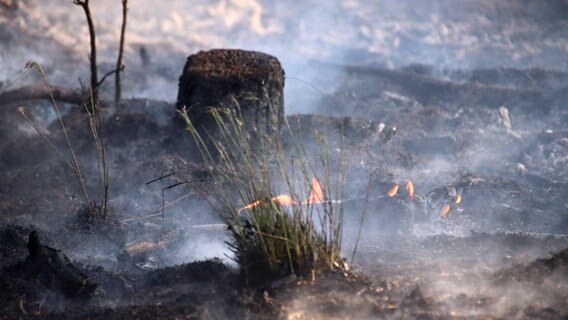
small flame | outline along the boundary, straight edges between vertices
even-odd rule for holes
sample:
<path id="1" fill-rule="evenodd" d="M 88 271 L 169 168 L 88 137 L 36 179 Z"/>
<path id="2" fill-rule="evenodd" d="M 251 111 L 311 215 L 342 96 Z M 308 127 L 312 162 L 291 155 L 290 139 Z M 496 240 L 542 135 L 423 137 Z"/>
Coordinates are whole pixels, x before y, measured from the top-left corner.
<path id="1" fill-rule="evenodd" d="M 407 180 L 406 186 L 407 194 L 408 194 L 408 198 L 412 200 L 414 199 L 414 185 L 411 180 Z"/>
<path id="2" fill-rule="evenodd" d="M 318 179 L 314 177 L 312 180 L 311 190 L 309 195 L 305 202 L 307 204 L 320 203 L 324 201 L 324 196 L 323 189 Z M 283 206 L 289 206 L 298 204 L 300 203 L 295 200 L 288 194 L 283 194 L 269 199 L 273 202 Z M 241 208 L 236 211 L 240 213 L 241 211 L 251 209 L 258 206 L 264 202 L 261 200 L 256 200 Z"/>
<path id="3" fill-rule="evenodd" d="M 314 177 L 313 179 L 312 177 L 312 184 L 310 193 L 308 197 L 305 201 L 305 202 L 310 204 L 315 203 L 320 203 L 324 201 L 324 196 L 323 189 L 318 179 Z"/>
<path id="4" fill-rule="evenodd" d="M 288 206 L 293 205 L 298 203 L 290 196 L 285 194 L 283 194 L 275 197 L 271 198 L 271 201 L 280 205 L 284 206 Z M 260 200 L 257 200 L 237 210 L 240 212 L 247 209 L 251 209 L 259 205 L 264 202 Z"/>
<path id="5" fill-rule="evenodd" d="M 239 209 L 238 208 L 238 212 L 240 212 L 244 210 L 251 209 L 261 204 L 262 202 L 261 200 L 257 200 L 257 201 L 252 202 L 249 204 Z"/>
<path id="6" fill-rule="evenodd" d="M 275 197 L 274 197 L 270 200 L 272 201 L 279 204 L 280 205 L 287 206 L 296 204 L 296 202 L 291 196 L 284 194 L 283 195 L 279 195 Z"/>
<path id="7" fill-rule="evenodd" d="M 457 194 L 455 198 L 455 202 L 456 204 L 460 204 L 462 200 L 462 198 L 460 194 Z"/>
<path id="8" fill-rule="evenodd" d="M 397 194 L 399 187 L 399 186 L 400 185 L 396 184 L 391 187 L 391 188 L 387 193 L 387 194 L 389 197 L 393 197 Z"/>
<path id="9" fill-rule="evenodd" d="M 449 214 L 451 207 L 449 204 L 445 204 L 441 209 L 439 215 L 442 218 L 444 218 Z"/>

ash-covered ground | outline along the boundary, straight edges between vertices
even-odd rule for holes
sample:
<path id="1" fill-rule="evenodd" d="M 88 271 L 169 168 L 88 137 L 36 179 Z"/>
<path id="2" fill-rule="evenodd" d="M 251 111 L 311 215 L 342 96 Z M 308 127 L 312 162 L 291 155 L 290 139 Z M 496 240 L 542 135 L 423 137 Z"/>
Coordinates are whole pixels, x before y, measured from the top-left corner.
<path id="1" fill-rule="evenodd" d="M 0 191 L 1 317 L 94 318 L 416 318 L 558 319 L 568 317 L 568 107 L 568 3 L 564 1 L 306 1 L 301 4 L 250 0 L 246 1 L 171 1 L 165 2 L 131 1 L 126 39 L 124 83 L 125 100 L 116 108 L 103 109 L 104 131 L 110 170 L 110 217 L 101 221 L 86 220 L 79 186 L 71 170 L 15 110 L 21 105 L 45 135 L 66 151 L 62 131 L 49 100 L 0 101 Z M 248 290 L 241 285 L 226 243 L 226 234 L 208 204 L 188 185 L 162 190 L 190 176 L 207 181 L 206 169 L 194 160 L 195 151 L 187 148 L 189 138 L 174 119 L 178 79 L 187 55 L 219 46 L 263 51 L 279 58 L 286 72 L 285 108 L 292 131 L 316 158 L 316 136 L 327 134 L 332 160 L 349 154 L 345 195 L 344 257 L 357 272 L 321 274 L 314 279 L 286 279 L 270 286 Z M 3 93 L 28 84 L 42 84 L 39 75 L 31 71 L 18 78 L 29 59 L 41 62 L 51 85 L 75 88 L 88 79 L 88 34 L 82 10 L 71 1 L 0 1 L 0 89 Z M 60 103 L 72 142 L 92 193 L 96 195 L 98 176 L 95 147 L 85 113 L 75 105 Z M 92 3 L 98 39 L 100 73 L 114 69 L 120 24 L 120 4 L 105 0 Z M 32 270 L 26 247 L 31 230 L 37 230 L 44 246 L 42 251 L 64 266 L 57 276 Z M 88 297 L 70 294 L 59 278 L 70 273 L 98 285 Z M 111 99 L 113 87 L 111 80 L 103 86 L 103 99 Z M 405 188 L 408 179 L 414 183 L 416 195 L 410 198 Z M 350 262 L 361 224 L 359 248 Z M 153 183 L 146 183 L 173 172 L 179 173 Z M 387 196 L 395 184 L 400 188 L 394 196 Z"/>

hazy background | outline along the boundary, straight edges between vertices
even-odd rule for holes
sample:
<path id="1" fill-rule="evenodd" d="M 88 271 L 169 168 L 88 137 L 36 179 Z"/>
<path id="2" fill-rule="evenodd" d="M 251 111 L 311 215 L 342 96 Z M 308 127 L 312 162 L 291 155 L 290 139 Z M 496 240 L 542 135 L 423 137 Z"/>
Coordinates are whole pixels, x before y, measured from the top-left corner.
<path id="1" fill-rule="evenodd" d="M 330 88 L 338 84 L 334 76 L 325 75 L 307 63 L 311 60 L 393 68 L 416 63 L 433 65 L 438 70 L 507 67 L 540 67 L 557 70 L 568 69 L 567 1 L 497 1 L 475 0 L 394 1 L 318 0 L 295 1 L 229 0 L 162 1 L 130 0 L 125 53 L 125 96 L 175 101 L 177 90 L 177 81 L 187 56 L 200 50 L 220 47 L 259 50 L 275 55 L 281 61 L 288 76 L 302 79 L 317 87 Z M 30 37 L 28 46 L 11 47 L 8 43 L 0 48 L 0 80 L 8 81 L 14 78 L 27 60 L 33 58 L 43 63 L 53 83 L 77 86 L 79 77 L 86 82 L 88 78 L 89 37 L 83 10 L 70 1 L 43 0 L 25 2 L 20 5 L 23 13 L 11 21 L 12 17 L 0 17 L 0 22 L 18 25 L 25 32 L 17 36 Z M 99 0 L 91 3 L 97 35 L 98 57 L 101 75 L 115 66 L 121 20 L 121 1 Z M 286 95 L 288 113 L 303 113 L 312 111 L 311 103 L 297 96 L 312 94 L 305 84 L 289 78 Z M 32 42 L 34 37 L 50 38 L 50 44 Z M 141 58 L 141 50 L 146 51 L 146 58 Z"/>
<path id="2" fill-rule="evenodd" d="M 168 1 L 130 0 L 124 63 L 123 97 L 162 100 L 173 105 L 177 95 L 177 83 L 187 56 L 201 50 L 216 48 L 237 48 L 262 51 L 277 56 L 286 72 L 286 113 L 328 113 L 337 115 L 339 111 L 322 107 L 322 97 L 335 91 L 355 93 L 354 97 L 339 101 L 340 106 L 364 120 L 382 121 L 399 129 L 390 152 L 407 151 L 416 163 L 405 165 L 393 155 L 383 163 L 365 163 L 352 153 L 354 167 L 366 173 L 375 165 L 382 166 L 387 174 L 380 179 L 403 183 L 407 178 L 416 181 L 416 191 L 422 194 L 437 186 L 444 186 L 463 173 L 484 176 L 486 182 L 469 194 L 464 194 L 464 208 L 472 221 L 422 226 L 424 238 L 380 237 L 371 232 L 364 233 L 358 261 L 373 278 L 383 269 L 391 270 L 395 277 L 416 278 L 429 298 L 440 301 L 465 294 L 475 297 L 489 297 L 497 302 L 485 309 L 499 316 L 506 316 L 511 308 L 520 308 L 535 299 L 546 299 L 551 289 L 543 285 L 530 293 L 531 285 L 526 283 L 496 288 L 487 275 L 516 263 L 527 263 L 566 246 L 566 240 L 556 222 L 566 216 L 568 205 L 558 189 L 540 190 L 543 182 L 533 183 L 526 178 L 530 173 L 564 187 L 568 181 L 568 139 L 562 136 L 567 121 L 564 113 L 526 114 L 509 105 L 513 131 L 521 138 L 512 138 L 503 128 L 497 105 L 492 107 L 419 105 L 411 98 L 394 101 L 375 91 L 373 78 L 346 77 L 338 69 L 317 67 L 313 61 L 397 69 L 414 64 L 428 65 L 430 75 L 447 80 L 458 71 L 500 68 L 541 68 L 554 71 L 568 72 L 568 1 L 521 0 L 497 1 L 472 0 L 396 1 L 314 0 L 300 1 L 222 0 Z M 74 87 L 89 80 L 89 39 L 83 11 L 70 0 L 20 0 L 18 12 L 4 12 L 0 17 L 0 86 L 6 87 L 19 76 L 27 60 L 34 59 L 42 63 L 51 84 Z M 161 151 L 160 141 L 152 141 L 156 150 L 143 150 L 151 155 L 136 163 L 118 159 L 111 151 L 111 204 L 123 218 L 155 214 L 161 204 L 160 192 L 169 182 L 144 185 L 165 170 L 187 165 L 184 159 L 163 157 L 155 161 L 151 156 Z M 228 250 L 221 230 L 216 232 L 185 230 L 188 241 L 161 256 L 153 256 L 142 262 L 143 267 L 154 268 L 225 255 Z M 121 20 L 121 5 L 119 0 L 93 0 L 91 4 L 97 35 L 99 75 L 115 68 Z M 182 229 L 195 224 L 210 223 L 211 213 L 207 203 L 193 199 L 167 208 L 165 215 L 177 217 L 170 225 Z M 66 253 L 82 262 L 116 267 L 114 253 L 124 250 L 104 244 L 67 249 Z M 423 158 L 403 144 L 418 139 L 416 144 L 428 150 L 427 139 L 457 138 L 461 157 L 440 152 L 424 152 Z M 503 235 L 493 237 L 471 236 L 472 225 L 482 231 L 509 232 L 558 232 L 544 249 L 538 240 L 548 235 L 537 235 L 534 245 Z M 38 200 L 38 212 L 17 212 L 24 224 L 34 219 L 41 228 L 58 230 L 66 221 L 52 222 L 44 216 L 44 210 L 58 211 L 51 198 Z M 148 234 L 128 234 L 128 241 L 154 240 L 165 232 L 160 220 L 139 220 L 123 227 L 142 230 Z M 72 175 L 62 166 L 53 166 L 59 170 L 23 168 L 21 190 L 28 191 L 26 183 L 36 176 L 39 184 L 48 186 L 53 176 Z M 166 126 L 174 115 L 173 106 L 159 103 L 159 110 L 134 104 L 121 112 L 141 113 Z M 526 225 L 517 226 L 490 215 L 495 211 L 503 212 L 503 205 L 509 205 L 507 218 L 527 213 Z M 34 114 L 44 130 L 56 118 L 44 105 L 36 108 Z M 52 193 L 66 193 L 60 199 L 79 202 L 72 186 L 54 185 Z M 120 172 L 125 164 L 138 175 L 131 180 L 112 180 Z M 182 188 L 166 192 L 166 203 L 184 195 L 189 190 Z M 36 74 L 30 74 L 14 83 L 14 87 L 41 81 Z M 479 308 L 455 305 L 466 316 L 479 316 Z M 34 136 L 28 125 L 20 125 L 22 136 Z M 533 195 L 539 209 L 523 207 Z M 113 80 L 104 86 L 105 93 L 112 94 Z M 146 129 L 142 129 L 132 139 L 143 138 Z M 557 285 L 558 292 L 566 288 L 565 280 Z M 365 185 L 367 177 L 359 176 L 359 185 Z M 354 234 L 344 237 L 352 246 Z M 543 144 L 534 137 L 545 136 Z"/>

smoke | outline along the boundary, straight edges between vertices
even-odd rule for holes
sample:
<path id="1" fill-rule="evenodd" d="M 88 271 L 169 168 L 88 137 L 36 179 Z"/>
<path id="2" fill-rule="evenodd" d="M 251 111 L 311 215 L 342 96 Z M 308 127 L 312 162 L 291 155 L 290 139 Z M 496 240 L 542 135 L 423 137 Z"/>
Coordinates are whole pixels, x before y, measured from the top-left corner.
<path id="1" fill-rule="evenodd" d="M 170 2 L 155 6 L 140 2 L 130 4 L 125 63 L 125 97 L 145 97 L 173 102 L 177 91 L 177 80 L 186 56 L 199 50 L 217 47 L 234 47 L 267 52 L 279 58 L 288 76 L 285 91 L 287 114 L 325 112 L 334 106 L 323 106 L 322 97 L 338 89 L 346 79 L 341 71 L 310 64 L 311 60 L 344 64 L 380 66 L 394 68 L 416 63 L 432 65 L 436 74 L 458 69 L 501 67 L 550 66 L 557 53 L 553 44 L 543 44 L 539 52 L 529 49 L 538 46 L 540 40 L 513 37 L 523 31 L 512 29 L 516 16 L 527 16 L 529 22 L 521 27 L 526 31 L 548 18 L 563 19 L 554 14 L 561 3 L 549 3 L 536 10 L 524 8 L 521 3 L 507 4 L 494 4 L 483 1 L 471 1 L 457 4 L 446 1 L 404 3 L 382 2 L 309 1 L 301 4 L 265 3 L 256 0 L 242 1 L 229 1 Z M 2 60 L 4 66 L 24 65 L 19 57 L 39 55 L 53 84 L 77 86 L 77 78 L 87 79 L 88 38 L 83 13 L 79 7 L 54 1 L 40 1 L 24 9 L 24 30 L 31 34 L 41 30 L 41 36 L 52 39 L 54 44 L 47 48 L 31 46 L 25 54 L 15 51 Z M 434 177 L 438 181 L 448 181 L 457 170 L 477 171 L 486 169 L 488 162 L 500 162 L 503 158 L 516 156 L 523 147 L 522 143 L 506 146 L 487 139 L 465 151 L 468 158 L 460 162 L 443 155 L 423 160 L 417 169 L 394 168 L 397 179 Z M 92 4 L 98 39 L 100 69 L 111 69 L 116 55 L 121 17 L 120 5 L 108 0 Z M 523 118 L 511 109 L 513 130 L 536 127 L 533 119 Z M 497 131 L 498 114 L 496 105 L 488 123 L 477 130 L 496 130 L 496 135 L 505 134 Z M 509 44 L 514 59 L 497 55 L 495 50 L 504 43 Z M 436 132 L 445 130 L 450 135 L 451 129 L 428 128 Z M 162 118 L 168 111 L 164 109 L 155 112 Z M 403 137 L 407 128 L 401 125 L 399 132 Z M 484 9 L 480 11 L 469 10 L 477 6 Z M 68 69 L 67 65 L 85 67 Z M 64 63 L 51 57 L 59 57 Z M 491 50 L 484 51 L 487 45 Z"/>
<path id="2" fill-rule="evenodd" d="M 311 60 L 395 68 L 411 64 L 433 65 L 436 73 L 443 74 L 446 70 L 500 67 L 544 67 L 552 65 L 566 70 L 566 66 L 558 66 L 561 49 L 544 40 L 523 38 L 522 33 L 537 27 L 546 18 L 562 19 L 556 13 L 563 2 L 541 2 L 537 10 L 525 8 L 521 2 L 497 4 L 479 0 L 457 3 L 445 0 L 425 3 L 419 1 L 402 3 L 387 1 L 360 2 L 346 1 L 308 1 L 292 5 L 288 3 L 267 3 L 257 0 L 238 1 L 232 0 L 206 1 L 202 0 L 189 3 L 174 1 L 154 6 L 150 3 L 137 1 L 130 4 L 125 53 L 124 97 L 146 97 L 157 100 L 174 101 L 177 90 L 177 81 L 186 56 L 197 51 L 217 47 L 228 47 L 263 51 L 278 57 L 283 64 L 288 76 L 301 79 L 328 92 L 338 85 L 340 76 L 306 63 Z M 48 66 L 58 64 L 54 71 L 54 84 L 77 86 L 77 78 L 87 79 L 88 35 L 83 14 L 79 7 L 51 0 L 36 2 L 24 11 L 24 30 L 34 33 L 41 29 L 41 36 L 53 39 L 47 47 L 30 44 L 28 53 L 7 50 L 2 63 L 7 66 L 22 65 L 14 62 L 20 57 L 34 58 Z M 116 58 L 121 20 L 121 5 L 109 0 L 104 0 L 92 5 L 93 15 L 97 30 L 99 57 L 102 74 L 111 70 Z M 319 96 L 310 87 L 290 79 L 287 83 L 286 93 L 288 114 L 314 112 Z M 520 28 L 515 22 L 516 15 L 527 16 L 527 22 Z M 1 78 L 9 78 L 12 74 L 3 74 Z M 481 10 L 469 10 L 478 6 Z M 65 65 L 82 66 L 70 68 Z"/>
<path id="3" fill-rule="evenodd" d="M 337 102 L 344 107 L 342 114 L 398 126 L 397 136 L 390 142 L 397 148 L 378 148 L 372 152 L 401 151 L 407 153 L 384 157 L 388 162 L 377 164 L 389 168 L 376 189 L 411 179 L 422 197 L 437 187 L 457 184 L 460 177 L 471 175 L 483 182 L 458 189 L 463 195 L 462 211 L 452 211 L 458 218 L 452 222 L 439 220 L 416 227 L 413 246 L 395 245 L 399 233 L 384 238 L 384 231 L 393 226 L 377 218 L 377 212 L 387 207 L 386 202 L 371 203 L 356 263 L 372 274 L 382 267 L 420 278 L 418 284 L 426 297 L 440 303 L 446 300 L 449 313 L 464 317 L 481 316 L 487 312 L 498 317 L 516 317 L 510 310 L 519 310 L 536 300 L 548 300 L 548 287 L 522 283 L 495 285 L 492 274 L 515 263 L 527 263 L 563 245 L 510 252 L 507 243 L 486 243 L 469 251 L 467 243 L 453 251 L 428 246 L 433 235 L 449 234 L 461 237 L 441 239 L 449 245 L 471 237 L 471 231 L 524 231 L 553 233 L 565 207 L 560 183 L 566 183 L 566 172 L 558 172 L 568 157 L 568 145 L 559 132 L 566 119 L 541 112 L 528 113 L 516 104 L 487 106 L 469 105 L 465 102 L 458 106 L 421 105 L 415 97 L 385 90 L 380 81 L 356 75 L 346 75 L 341 68 L 332 68 L 314 62 L 329 62 L 340 65 L 354 65 L 395 70 L 411 65 L 407 70 L 458 82 L 476 81 L 474 70 L 509 67 L 568 70 L 568 63 L 565 58 L 567 42 L 561 27 L 566 25 L 566 18 L 559 13 L 566 5 L 561 1 L 510 1 L 497 3 L 479 0 L 455 2 L 450 0 L 401 2 L 391 1 L 305 1 L 301 3 L 275 2 L 255 0 L 179 1 L 156 2 L 131 0 L 126 38 L 124 96 L 167 101 L 158 108 L 142 104 L 122 110 L 116 117 L 137 113 L 151 115 L 158 126 L 166 126 L 174 115 L 174 108 L 170 106 L 177 96 L 177 82 L 187 55 L 212 48 L 225 47 L 262 51 L 277 56 L 286 72 L 285 102 L 287 114 L 305 113 L 338 114 L 335 104 L 330 102 L 338 92 L 348 97 Z M 83 12 L 72 4 L 54 0 L 43 0 L 24 10 L 21 28 L 34 39 L 47 38 L 51 41 L 0 48 L 0 80 L 6 83 L 14 79 L 27 60 L 33 58 L 42 62 L 52 84 L 78 87 L 78 78 L 88 79 L 88 38 Z M 218 222 L 207 205 L 193 195 L 164 210 L 166 219 L 157 217 L 131 222 L 147 234 L 127 234 L 127 241 L 160 241 L 172 229 L 181 230 L 180 242 L 172 245 L 176 254 L 166 254 L 157 266 L 176 264 L 229 255 L 223 232 L 200 232 L 190 226 Z M 160 163 L 134 164 L 110 153 L 111 175 L 119 176 L 111 182 L 114 210 L 126 218 L 160 214 L 162 188 L 180 181 L 173 179 L 146 186 L 146 182 L 158 177 L 164 169 L 182 169 L 185 164 L 181 158 L 160 158 Z M 116 59 L 121 18 L 119 1 L 101 0 L 92 3 L 97 31 L 100 68 L 103 73 L 112 70 Z M 111 267 L 116 261 L 107 255 L 105 243 L 86 252 L 76 247 L 75 258 Z M 349 257 L 355 240 L 361 204 L 347 208 L 347 224 L 344 253 Z M 537 85 L 526 80 L 490 83 L 500 87 L 532 89 Z M 138 180 L 120 180 L 121 165 L 137 166 Z M 182 198 L 191 188 L 183 188 L 165 191 L 165 203 Z M 45 130 L 55 115 L 42 109 L 34 111 Z M 158 136 L 156 144 L 148 146 L 148 154 L 159 153 L 168 140 Z M 365 193 L 365 176 L 361 174 L 351 184 L 358 188 L 354 197 Z M 548 179 L 538 184 L 531 182 L 529 174 L 538 174 Z M 460 296 L 480 300 L 465 308 Z M 500 107 L 507 107 L 509 122 L 505 121 Z M 27 78 L 22 84 L 36 82 L 37 78 Z M 88 170 L 97 171 L 92 158 Z M 360 155 L 354 154 L 351 163 L 357 163 Z M 565 87 L 568 82 L 560 81 L 557 88 Z M 112 84 L 102 89 L 112 93 Z M 515 215 L 498 214 L 518 210 Z M 555 281 L 555 274 L 543 281 Z M 513 221 L 506 220 L 511 216 L 519 217 Z M 552 145 L 538 142 L 552 140 Z M 152 133 L 136 132 L 142 136 Z"/>
<path id="4" fill-rule="evenodd" d="M 216 258 L 220 258 L 227 262 L 231 263 L 233 255 L 228 248 L 225 242 L 227 240 L 222 235 L 214 236 L 209 232 L 207 233 L 193 236 L 185 243 L 180 247 L 182 248 L 177 254 L 177 261 L 172 261 L 176 264 L 178 264 L 189 261 L 196 261 Z"/>

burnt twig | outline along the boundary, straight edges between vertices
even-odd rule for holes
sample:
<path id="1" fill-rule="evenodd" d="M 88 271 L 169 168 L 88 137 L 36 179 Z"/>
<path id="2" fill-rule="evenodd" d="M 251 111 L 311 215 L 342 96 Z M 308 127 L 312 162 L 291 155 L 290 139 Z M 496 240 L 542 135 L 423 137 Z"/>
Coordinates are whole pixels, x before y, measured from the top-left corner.
<path id="1" fill-rule="evenodd" d="M 162 220 L 164 217 L 165 199 L 164 195 L 165 191 L 176 187 L 181 185 L 191 183 L 191 181 L 182 181 L 166 187 L 162 189 L 161 193 L 162 199 Z"/>
<path id="2" fill-rule="evenodd" d="M 188 193 L 164 205 L 158 210 L 152 211 L 153 213 L 139 217 L 130 218 L 120 221 L 121 224 L 134 221 L 143 220 L 149 218 L 157 217 L 162 216 L 162 211 L 163 209 L 171 206 L 178 202 L 179 202 L 187 198 L 192 194 Z"/>
<path id="3" fill-rule="evenodd" d="M 175 171 L 168 174 L 164 175 L 165 171 L 160 175 L 160 177 L 154 179 L 146 183 L 146 185 L 149 185 L 157 181 L 159 181 L 163 179 L 171 176 L 176 174 L 177 172 Z"/>
<path id="4" fill-rule="evenodd" d="M 106 73 L 97 84 L 97 88 L 101 86 L 103 84 L 107 77 L 113 74 L 118 74 L 119 72 L 124 70 L 124 66 L 120 67 L 122 68 L 118 68 L 114 70 L 112 70 Z"/>

